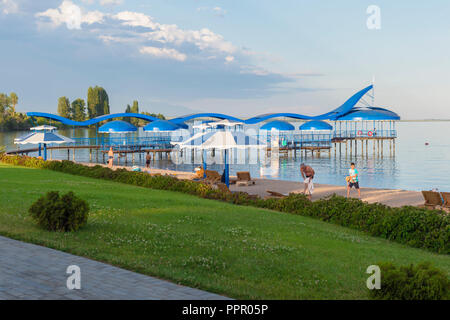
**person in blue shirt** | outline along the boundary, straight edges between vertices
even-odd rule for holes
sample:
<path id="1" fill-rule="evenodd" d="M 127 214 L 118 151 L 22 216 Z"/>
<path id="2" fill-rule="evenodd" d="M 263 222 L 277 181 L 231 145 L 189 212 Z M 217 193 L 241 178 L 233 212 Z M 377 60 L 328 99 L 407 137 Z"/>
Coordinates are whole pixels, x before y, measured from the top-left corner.
<path id="1" fill-rule="evenodd" d="M 359 184 L 359 175 L 358 171 L 355 167 L 355 163 L 351 163 L 351 167 L 349 170 L 349 176 L 346 177 L 347 183 L 347 198 L 348 198 L 350 194 L 350 190 L 353 186 L 358 192 L 358 197 L 361 198 L 361 194 Z"/>

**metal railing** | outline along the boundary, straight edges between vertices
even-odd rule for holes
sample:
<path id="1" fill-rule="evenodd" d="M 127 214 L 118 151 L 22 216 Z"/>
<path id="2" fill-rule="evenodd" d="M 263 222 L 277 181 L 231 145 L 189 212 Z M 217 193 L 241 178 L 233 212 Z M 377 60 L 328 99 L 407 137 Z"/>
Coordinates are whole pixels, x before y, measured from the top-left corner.
<path id="1" fill-rule="evenodd" d="M 396 138 L 397 136 L 397 131 L 395 130 L 344 130 L 342 131 L 337 131 L 333 132 L 333 138 L 353 138 L 364 137 L 371 138 L 375 137 L 380 138 Z"/>

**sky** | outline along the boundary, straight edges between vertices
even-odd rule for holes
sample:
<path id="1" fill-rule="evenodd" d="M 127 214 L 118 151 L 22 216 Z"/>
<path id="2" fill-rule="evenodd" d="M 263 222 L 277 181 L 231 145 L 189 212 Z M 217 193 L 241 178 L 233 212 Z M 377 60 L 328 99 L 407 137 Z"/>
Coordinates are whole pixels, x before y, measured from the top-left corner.
<path id="1" fill-rule="evenodd" d="M 111 112 L 121 112 L 134 100 L 138 100 L 141 111 L 160 112 L 169 116 L 178 116 L 195 112 L 220 112 L 244 118 L 270 112 L 293 112 L 311 115 L 321 114 L 339 106 L 351 95 L 375 81 L 375 105 L 396 111 L 404 119 L 450 119 L 450 2 L 446 0 L 369 0 L 282 0 L 276 1 L 256 0 L 0 0 L 0 92 L 16 92 L 19 96 L 18 111 L 56 112 L 58 96 L 66 96 L 72 101 L 78 98 L 86 99 L 87 87 L 98 85 L 106 89 L 110 98 Z M 377 16 L 367 8 L 374 5 L 380 10 Z"/>

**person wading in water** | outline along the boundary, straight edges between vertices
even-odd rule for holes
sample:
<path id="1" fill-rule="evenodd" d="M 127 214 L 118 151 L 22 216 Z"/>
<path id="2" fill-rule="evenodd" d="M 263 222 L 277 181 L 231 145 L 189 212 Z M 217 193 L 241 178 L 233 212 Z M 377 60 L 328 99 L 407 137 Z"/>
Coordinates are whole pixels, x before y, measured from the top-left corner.
<path id="1" fill-rule="evenodd" d="M 148 152 L 147 151 L 146 158 L 146 168 L 149 168 L 150 167 L 151 157 L 150 153 Z"/>
<path id="2" fill-rule="evenodd" d="M 113 149 L 111 146 L 108 152 L 108 167 L 111 168 L 113 167 L 114 155 Z"/>

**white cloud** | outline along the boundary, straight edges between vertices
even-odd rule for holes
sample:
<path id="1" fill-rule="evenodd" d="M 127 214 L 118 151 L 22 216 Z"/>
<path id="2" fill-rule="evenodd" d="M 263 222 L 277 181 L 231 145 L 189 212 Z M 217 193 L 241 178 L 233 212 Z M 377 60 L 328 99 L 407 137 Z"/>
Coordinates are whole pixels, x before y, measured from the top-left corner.
<path id="1" fill-rule="evenodd" d="M 123 0 L 100 0 L 100 4 L 103 6 L 108 5 L 119 5 L 123 3 Z"/>
<path id="2" fill-rule="evenodd" d="M 237 50 L 231 42 L 225 41 L 222 36 L 213 32 L 206 28 L 199 30 L 186 30 L 180 29 L 176 24 L 161 24 L 154 21 L 153 18 L 142 13 L 124 11 L 113 16 L 114 19 L 121 20 L 123 25 L 148 28 L 152 31 L 141 34 L 147 39 L 164 43 L 172 43 L 176 45 L 179 45 L 183 43 L 189 43 L 193 44 L 202 50 L 213 50 L 229 54 L 233 53 Z"/>
<path id="3" fill-rule="evenodd" d="M 0 0 L 0 8 L 2 8 L 2 13 L 5 14 L 9 14 L 18 13 L 19 9 L 19 7 L 17 3 L 13 0 Z"/>
<path id="4" fill-rule="evenodd" d="M 123 11 L 111 17 L 118 20 L 125 21 L 121 24 L 134 27 L 144 27 L 148 28 L 153 29 L 157 28 L 160 24 L 153 22 L 153 18 L 142 13 L 126 11 Z"/>
<path id="5" fill-rule="evenodd" d="M 164 58 L 173 59 L 179 61 L 185 61 L 187 57 L 185 54 L 181 53 L 174 49 L 162 48 L 152 47 L 150 46 L 140 47 L 140 53 L 150 55 L 159 58 Z"/>
<path id="6" fill-rule="evenodd" d="M 68 0 L 64 0 L 61 4 L 57 9 L 49 9 L 43 12 L 36 13 L 36 17 L 40 18 L 44 17 L 49 19 L 52 26 L 57 27 L 65 23 L 68 29 L 81 29 L 81 25 L 84 24 L 102 23 L 104 19 L 104 14 L 98 11 L 91 11 L 84 14 L 79 6 L 75 5 L 72 1 Z"/>
<path id="7" fill-rule="evenodd" d="M 58 8 L 51 8 L 43 12 L 39 12 L 35 16 L 52 26 L 57 27 L 65 24 L 70 29 L 81 29 L 83 24 L 90 25 L 96 23 L 103 23 L 103 28 L 89 30 L 105 43 L 109 44 L 113 42 L 134 44 L 140 52 L 156 56 L 167 55 L 177 60 L 182 61 L 186 59 L 186 54 L 181 53 L 189 49 L 190 54 L 209 57 L 215 56 L 219 59 L 224 59 L 226 64 L 233 62 L 239 51 L 231 42 L 225 40 L 223 36 L 205 28 L 194 30 L 183 29 L 174 24 L 163 24 L 158 22 L 151 16 L 138 12 L 124 11 L 113 14 L 103 13 L 99 11 L 85 11 L 70 0 L 64 0 Z M 145 49 L 146 47 L 159 49 L 160 45 L 154 45 L 159 42 L 165 50 Z"/>
<path id="8" fill-rule="evenodd" d="M 251 74 L 259 76 L 266 76 L 272 73 L 262 68 L 250 65 L 243 65 L 245 66 L 241 66 L 240 71 L 241 74 Z"/>
<path id="9" fill-rule="evenodd" d="M 226 10 L 222 8 L 217 6 L 218 7 L 212 7 L 214 8 L 204 6 L 203 7 L 199 7 L 198 6 L 197 11 L 201 12 L 203 11 L 207 12 L 211 12 L 215 15 L 220 17 L 224 17 L 227 13 L 227 11 Z"/>
<path id="10" fill-rule="evenodd" d="M 235 60 L 234 56 L 226 56 L 225 59 L 226 63 L 230 63 L 234 61 Z"/>
<path id="11" fill-rule="evenodd" d="M 215 14 L 221 17 L 224 17 L 227 12 L 227 11 L 220 7 L 215 7 L 212 9 Z"/>

